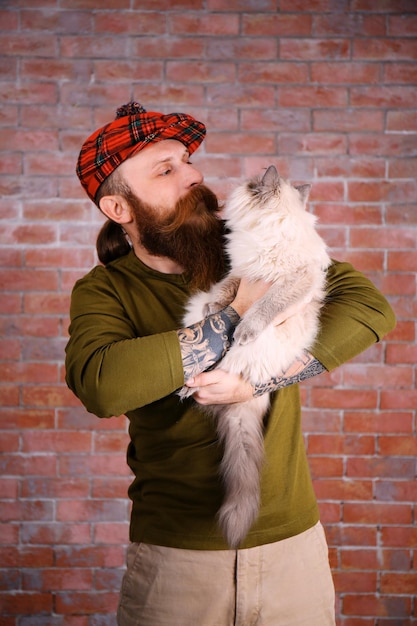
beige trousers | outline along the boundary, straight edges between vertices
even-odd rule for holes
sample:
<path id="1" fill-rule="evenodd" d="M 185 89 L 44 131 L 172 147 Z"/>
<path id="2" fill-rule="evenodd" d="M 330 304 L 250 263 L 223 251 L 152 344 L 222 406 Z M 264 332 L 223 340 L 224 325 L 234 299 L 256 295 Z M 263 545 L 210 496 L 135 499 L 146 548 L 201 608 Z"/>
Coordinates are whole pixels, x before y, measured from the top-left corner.
<path id="1" fill-rule="evenodd" d="M 118 626 L 334 626 L 334 588 L 328 560 L 328 551 L 323 529 L 320 523 L 307 531 L 291 538 L 249 549 L 224 551 L 199 551 L 168 548 L 145 544 L 130 544 L 127 557 L 127 569 L 122 585 L 118 615 Z"/>

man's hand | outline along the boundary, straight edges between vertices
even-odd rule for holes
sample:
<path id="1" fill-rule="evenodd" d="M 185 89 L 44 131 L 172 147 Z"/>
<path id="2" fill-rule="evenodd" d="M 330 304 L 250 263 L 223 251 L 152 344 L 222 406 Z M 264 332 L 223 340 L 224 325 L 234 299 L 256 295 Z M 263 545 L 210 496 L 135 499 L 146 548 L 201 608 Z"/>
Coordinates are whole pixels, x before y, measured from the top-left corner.
<path id="1" fill-rule="evenodd" d="M 253 303 L 263 297 L 272 284 L 262 280 L 250 281 L 248 279 L 242 278 L 240 282 L 238 290 L 234 299 L 230 304 L 237 313 L 241 316 L 251 307 Z"/>
<path id="2" fill-rule="evenodd" d="M 186 386 L 195 390 L 192 396 L 196 402 L 202 405 L 217 404 L 230 404 L 238 402 L 244 402 L 253 398 L 254 390 L 250 382 L 244 380 L 241 376 L 224 371 L 220 369 L 210 371 L 199 374 L 186 382 Z"/>

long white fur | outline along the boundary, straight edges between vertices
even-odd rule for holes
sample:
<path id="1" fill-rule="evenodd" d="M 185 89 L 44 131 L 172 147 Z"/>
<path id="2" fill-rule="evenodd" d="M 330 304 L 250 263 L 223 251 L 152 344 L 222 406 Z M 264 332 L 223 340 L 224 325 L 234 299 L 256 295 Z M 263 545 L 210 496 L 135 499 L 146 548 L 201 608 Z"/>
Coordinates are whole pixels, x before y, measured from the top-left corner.
<path id="1" fill-rule="evenodd" d="M 330 261 L 325 244 L 315 229 L 316 218 L 305 210 L 310 186 L 295 187 L 280 176 L 272 165 L 262 178 L 253 179 L 237 187 L 226 203 L 224 217 L 230 230 L 226 247 L 231 263 L 231 271 L 225 279 L 211 288 L 209 292 L 199 292 L 190 299 L 184 321 L 185 325 L 191 325 L 207 314 L 221 309 L 233 300 L 240 278 L 261 279 L 274 283 L 267 294 L 253 305 L 242 318 L 235 331 L 233 345 L 217 367 L 243 376 L 254 384 L 265 382 L 285 371 L 314 342 L 319 326 L 319 313 L 324 301 L 326 274 Z M 263 419 L 269 407 L 269 393 L 246 402 L 227 405 L 213 405 L 204 408 L 217 420 L 217 432 L 224 449 L 220 470 L 224 482 L 225 496 L 218 514 L 219 525 L 229 545 L 235 548 L 242 542 L 258 514 L 260 501 L 260 477 L 264 457 L 263 436 Z M 179 395 L 186 396 L 189 392 L 185 386 Z"/>

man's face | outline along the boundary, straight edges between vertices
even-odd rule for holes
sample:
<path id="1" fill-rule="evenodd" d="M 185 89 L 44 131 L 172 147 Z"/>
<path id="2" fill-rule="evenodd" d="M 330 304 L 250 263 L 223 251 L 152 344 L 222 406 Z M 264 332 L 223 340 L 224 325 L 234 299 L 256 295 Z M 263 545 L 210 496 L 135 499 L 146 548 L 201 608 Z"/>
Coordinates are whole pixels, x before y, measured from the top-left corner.
<path id="1" fill-rule="evenodd" d="M 203 176 L 189 161 L 189 153 L 183 144 L 175 140 L 163 140 L 150 145 L 122 163 L 117 169 L 133 193 L 143 201 L 155 205 L 162 216 L 166 211 L 171 211 L 178 201 L 182 197 L 193 187 L 203 182 Z"/>
<path id="2" fill-rule="evenodd" d="M 176 141 L 168 140 L 150 146 L 127 161 L 120 166 L 120 173 L 129 189 L 126 198 L 131 208 L 138 233 L 138 242 L 150 253 L 155 256 L 167 257 L 176 261 L 190 273 L 192 287 L 202 289 L 206 289 L 223 275 L 225 269 L 223 229 L 223 224 L 218 218 L 218 204 L 216 196 L 202 184 L 202 175 L 189 164 L 188 154 L 183 145 Z"/>

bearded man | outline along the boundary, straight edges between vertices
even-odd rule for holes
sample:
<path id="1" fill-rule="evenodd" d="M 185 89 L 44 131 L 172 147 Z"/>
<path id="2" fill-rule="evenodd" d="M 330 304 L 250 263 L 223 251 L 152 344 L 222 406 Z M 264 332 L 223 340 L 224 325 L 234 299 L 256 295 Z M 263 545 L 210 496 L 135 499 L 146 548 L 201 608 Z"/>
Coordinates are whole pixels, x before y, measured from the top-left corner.
<path id="1" fill-rule="evenodd" d="M 119 108 L 116 119 L 98 130 L 83 143 L 76 171 L 87 194 L 108 218 L 97 239 L 97 252 L 102 263 L 76 283 L 72 294 L 70 336 L 66 351 L 67 383 L 89 411 L 103 418 L 125 414 L 129 421 L 128 463 L 135 477 L 128 491 L 132 502 L 129 547 L 118 612 L 118 626 L 334 626 L 334 590 L 327 554 L 327 546 L 310 477 L 301 428 L 299 382 L 351 359 L 390 331 L 396 322 L 391 307 L 373 284 L 348 264 L 334 262 L 328 271 L 327 298 L 321 314 L 321 331 L 313 349 L 286 372 L 277 372 L 267 389 L 275 388 L 264 432 L 266 459 L 261 479 L 261 505 L 259 516 L 239 549 L 229 550 L 215 521 L 224 494 L 218 471 L 222 454 L 214 423 L 205 416 L 199 405 L 248 401 L 255 392 L 250 383 L 219 368 L 210 371 L 230 347 L 239 318 L 268 289 L 268 284 L 242 282 L 233 303 L 189 328 L 181 328 L 182 315 L 190 292 L 207 287 L 224 275 L 223 228 L 215 195 L 203 185 L 203 176 L 189 161 L 205 137 L 205 126 L 187 114 L 148 112 L 135 102 Z M 185 384 L 194 389 L 193 398 L 181 401 L 175 392 Z"/>

